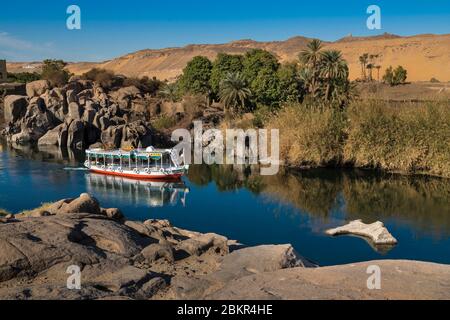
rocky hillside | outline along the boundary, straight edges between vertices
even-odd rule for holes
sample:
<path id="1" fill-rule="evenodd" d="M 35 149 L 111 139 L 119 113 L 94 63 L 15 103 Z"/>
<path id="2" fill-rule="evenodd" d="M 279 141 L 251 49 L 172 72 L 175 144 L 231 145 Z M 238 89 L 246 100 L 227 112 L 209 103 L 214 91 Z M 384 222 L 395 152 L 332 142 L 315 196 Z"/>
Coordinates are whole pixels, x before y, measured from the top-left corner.
<path id="1" fill-rule="evenodd" d="M 205 234 L 181 229 L 171 225 L 167 220 L 148 220 L 144 222 L 127 221 L 120 210 L 102 208 L 96 199 L 86 193 L 75 199 L 64 199 L 37 209 L 13 215 L 0 214 L 0 299 L 339 299 L 450 299 L 450 266 L 410 261 L 379 261 L 331 267 L 317 267 L 297 253 L 291 245 L 265 245 L 253 247 L 245 247 L 220 235 L 212 233 Z M 371 264 L 377 264 L 382 270 L 382 290 L 367 290 L 367 266 Z M 68 269 L 77 265 L 81 272 L 81 288 L 77 290 L 67 289 Z"/>
<path id="2" fill-rule="evenodd" d="M 163 115 L 182 122 L 184 120 L 187 127 L 191 119 L 185 119 L 185 102 L 173 103 L 164 101 L 143 92 L 135 86 L 119 87 L 106 90 L 95 82 L 75 79 L 63 87 L 52 87 L 48 81 L 42 80 L 31 82 L 26 85 L 26 95 L 7 95 L 4 99 L 4 109 L 3 126 L 7 126 L 1 132 L 9 142 L 17 144 L 36 143 L 41 146 L 57 146 L 62 148 L 83 149 L 94 146 L 110 148 L 128 148 L 145 147 L 163 142 L 165 138 L 152 127 L 151 120 Z M 223 113 L 221 109 L 205 108 L 195 114 L 206 122 L 217 121 L 217 117 Z"/>
<path id="3" fill-rule="evenodd" d="M 369 37 L 346 37 L 334 42 L 325 42 L 325 49 L 336 49 L 342 51 L 344 58 L 348 61 L 350 69 L 350 78 L 355 79 L 361 76 L 361 68 L 358 57 L 364 53 L 379 55 L 374 63 L 381 65 L 380 74 L 382 75 L 386 67 L 401 65 L 408 69 L 408 81 L 428 81 L 433 77 L 441 81 L 450 81 L 450 74 L 447 69 L 442 67 L 450 65 L 450 34 L 444 35 L 420 35 L 408 37 L 403 37 L 387 34 L 379 36 Z M 250 40 L 243 40 L 222 44 L 189 45 L 181 48 L 171 48 L 156 50 L 143 50 L 100 63 L 75 63 L 68 66 L 69 70 L 77 75 L 83 73 L 94 67 L 106 68 L 120 74 L 131 76 L 146 76 L 172 80 L 181 73 L 186 63 L 195 56 L 200 55 L 213 59 L 220 52 L 235 54 L 241 54 L 253 48 L 261 48 L 274 53 L 282 62 L 295 60 L 299 52 L 304 48 L 310 39 L 303 37 L 295 37 L 285 41 L 263 42 L 258 42 Z M 376 79 L 376 69 L 373 75 Z"/>

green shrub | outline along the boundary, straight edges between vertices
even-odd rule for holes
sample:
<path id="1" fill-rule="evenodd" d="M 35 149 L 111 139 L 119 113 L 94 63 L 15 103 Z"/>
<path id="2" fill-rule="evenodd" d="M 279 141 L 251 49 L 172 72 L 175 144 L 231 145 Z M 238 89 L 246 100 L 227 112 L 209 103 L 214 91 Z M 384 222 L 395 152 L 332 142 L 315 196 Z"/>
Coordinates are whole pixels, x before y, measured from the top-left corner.
<path id="1" fill-rule="evenodd" d="M 166 115 L 162 115 L 156 118 L 151 121 L 152 125 L 156 130 L 160 130 L 167 129 L 172 127 L 176 124 L 176 120 L 174 117 L 170 117 Z"/>
<path id="2" fill-rule="evenodd" d="M 41 78 L 47 80 L 54 86 L 60 86 L 65 85 L 68 81 L 70 77 L 70 73 L 64 69 L 67 63 L 62 60 L 57 60 L 47 59 L 43 61 L 42 75 L 41 73 Z"/>

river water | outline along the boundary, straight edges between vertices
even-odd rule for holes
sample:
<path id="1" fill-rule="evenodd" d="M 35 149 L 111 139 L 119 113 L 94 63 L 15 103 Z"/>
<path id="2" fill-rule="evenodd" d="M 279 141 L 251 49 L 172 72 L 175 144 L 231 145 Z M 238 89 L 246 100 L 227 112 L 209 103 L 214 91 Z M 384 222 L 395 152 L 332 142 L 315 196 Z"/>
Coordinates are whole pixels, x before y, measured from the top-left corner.
<path id="1" fill-rule="evenodd" d="M 209 166 L 201 165 L 192 166 L 187 177 L 178 183 L 150 182 L 138 181 L 89 173 L 82 169 L 83 156 L 55 149 L 39 150 L 26 147 L 11 147 L 2 143 L 0 147 L 0 208 L 16 213 L 22 210 L 36 207 L 43 203 L 76 196 L 84 192 L 89 192 L 99 199 L 103 207 L 120 207 L 128 219 L 141 220 L 153 218 L 168 219 L 176 226 L 202 232 L 215 232 L 249 245 L 291 243 L 302 255 L 323 266 L 378 259 L 410 259 L 450 264 L 450 180 L 425 177 L 410 177 L 355 170 L 347 171 L 332 169 L 295 172 L 282 172 L 275 176 L 265 177 L 259 176 L 257 168 L 220 165 Z M 383 221 L 400 243 L 392 247 L 375 247 L 362 238 L 351 236 L 329 237 L 323 233 L 328 228 L 338 226 L 355 219 L 361 219 L 365 222 Z"/>

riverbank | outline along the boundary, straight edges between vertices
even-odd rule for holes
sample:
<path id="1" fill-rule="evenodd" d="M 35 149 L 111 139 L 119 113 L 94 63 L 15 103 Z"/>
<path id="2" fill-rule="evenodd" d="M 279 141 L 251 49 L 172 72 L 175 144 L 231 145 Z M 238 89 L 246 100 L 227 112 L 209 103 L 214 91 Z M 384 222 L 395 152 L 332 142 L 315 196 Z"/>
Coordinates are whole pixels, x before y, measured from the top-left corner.
<path id="1" fill-rule="evenodd" d="M 317 109 L 302 105 L 292 105 L 284 107 L 275 115 L 266 119 L 265 128 L 280 130 L 280 157 L 286 165 L 295 168 L 338 167 L 382 170 L 380 171 L 413 175 L 424 175 L 450 178 L 450 126 L 450 104 L 447 100 L 420 103 L 400 104 L 378 100 L 354 101 L 346 110 L 338 111 L 331 109 Z"/>
<path id="2" fill-rule="evenodd" d="M 83 193 L 79 198 L 62 200 L 39 208 L 9 217 L 0 223 L 0 297 L 4 299 L 94 299 L 236 299 L 318 299 L 322 298 L 345 299 L 449 299 L 450 266 L 438 264 L 400 260 L 388 260 L 327 267 L 316 267 L 307 259 L 298 254 L 290 245 L 270 245 L 247 247 L 220 235 L 211 233 L 203 234 L 174 227 L 166 220 L 150 220 L 139 222 L 126 220 L 119 209 L 102 209 L 96 199 Z M 367 285 L 367 265 L 377 264 L 382 270 L 382 290 L 368 290 Z M 81 271 L 81 290 L 69 290 L 66 285 L 69 276 L 66 272 L 69 266 L 79 266 Z"/>

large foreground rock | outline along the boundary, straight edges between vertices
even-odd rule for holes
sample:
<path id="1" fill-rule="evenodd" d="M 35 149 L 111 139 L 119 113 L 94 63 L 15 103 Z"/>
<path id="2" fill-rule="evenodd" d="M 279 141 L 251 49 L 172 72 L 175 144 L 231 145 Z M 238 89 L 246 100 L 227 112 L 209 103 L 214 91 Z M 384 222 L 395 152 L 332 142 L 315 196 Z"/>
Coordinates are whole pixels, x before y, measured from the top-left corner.
<path id="1" fill-rule="evenodd" d="M 327 230 L 326 234 L 334 236 L 339 235 L 352 234 L 362 236 L 371 239 L 374 244 L 379 245 L 393 245 L 397 243 L 397 240 L 391 235 L 382 222 L 378 221 L 374 223 L 370 224 L 366 224 L 359 220 L 354 220 L 348 224 L 343 226 Z"/>
<path id="2" fill-rule="evenodd" d="M 119 209 L 103 209 L 95 198 L 86 193 L 74 199 L 68 198 L 13 216 L 4 214 L 0 221 L 0 299 L 231 299 L 412 299 L 425 298 L 450 299 L 450 266 L 410 261 L 377 261 L 330 267 L 317 267 L 297 253 L 291 245 L 266 245 L 246 248 L 220 235 L 212 233 L 204 234 L 173 227 L 168 220 L 126 221 Z M 381 289 L 368 290 L 367 279 L 372 275 L 367 273 L 368 267 L 376 265 L 381 269 Z M 81 273 L 81 289 L 67 289 L 68 267 L 79 266 Z"/>
<path id="3" fill-rule="evenodd" d="M 351 299 L 358 300 L 363 299 L 367 300 L 376 299 L 450 299 L 450 266 L 423 262 L 399 260 L 382 260 L 336 266 L 315 268 L 296 268 L 284 269 L 271 272 L 260 273 L 231 281 L 219 290 L 204 297 L 208 299 L 263 299 L 268 300 L 291 299 L 305 300 L 320 299 Z M 367 272 L 368 268 L 375 265 L 381 269 L 381 278 L 380 289 L 369 289 L 367 285 L 368 279 L 372 274 Z"/>

